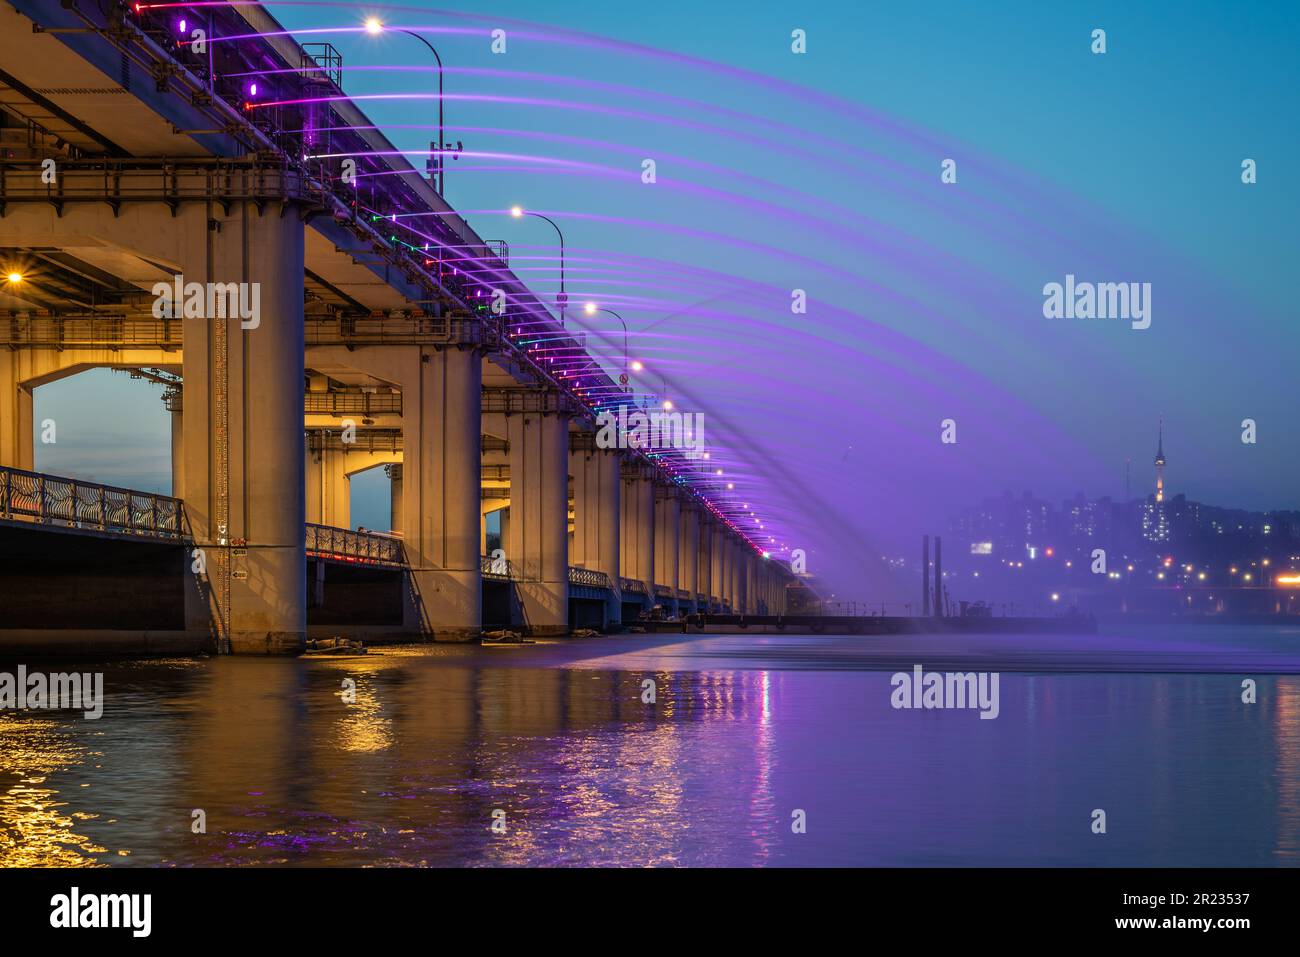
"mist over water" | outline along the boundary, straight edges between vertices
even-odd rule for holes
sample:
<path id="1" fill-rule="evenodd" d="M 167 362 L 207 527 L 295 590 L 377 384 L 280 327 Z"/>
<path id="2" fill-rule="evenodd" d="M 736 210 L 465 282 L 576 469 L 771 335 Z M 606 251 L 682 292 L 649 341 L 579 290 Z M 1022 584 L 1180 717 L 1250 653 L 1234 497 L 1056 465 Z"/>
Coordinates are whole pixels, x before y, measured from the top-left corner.
<path id="1" fill-rule="evenodd" d="M 1294 629 L 1138 629 L 1127 635 L 876 639 L 793 636 L 639 636 L 510 647 L 408 646 L 357 659 L 156 661 L 105 665 L 105 717 L 89 723 L 67 713 L 0 713 L 0 863 L 103 866 L 306 865 L 953 865 L 1216 866 L 1300 864 L 1300 677 L 1268 673 L 1297 667 Z M 999 717 L 982 721 L 974 710 L 895 710 L 890 703 L 890 673 L 917 664 L 932 669 L 1002 670 Z M 1155 673 L 1177 659 L 1215 673 Z M 1241 679 L 1257 680 L 1258 703 L 1242 704 Z M 348 676 L 356 681 L 357 703 L 345 706 L 339 695 Z M 1108 833 L 1092 834 L 1090 813 L 1106 809 Z M 192 810 L 205 810 L 208 833 L 191 834 Z M 489 830 L 496 809 L 505 810 L 506 834 Z M 806 812 L 807 833 L 792 833 L 794 811 Z M 655 681 L 657 702 L 642 704 L 645 679 Z"/>

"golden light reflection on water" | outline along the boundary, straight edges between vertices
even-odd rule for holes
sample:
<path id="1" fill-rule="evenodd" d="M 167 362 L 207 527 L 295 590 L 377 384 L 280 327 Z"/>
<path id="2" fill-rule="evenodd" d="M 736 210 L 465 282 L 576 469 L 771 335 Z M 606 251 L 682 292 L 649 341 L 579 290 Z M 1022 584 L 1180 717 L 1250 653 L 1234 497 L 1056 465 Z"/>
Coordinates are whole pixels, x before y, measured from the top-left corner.
<path id="1" fill-rule="evenodd" d="M 45 717 L 32 717 L 19 714 L 2 714 L 0 718 L 0 821 L 0 867 L 91 866 L 103 863 L 94 855 L 106 855 L 109 849 L 98 845 L 76 830 L 79 822 L 96 818 L 94 814 L 70 810 L 70 805 L 49 781 L 58 772 L 81 765 L 86 757 L 84 751 L 72 743 L 59 725 Z"/>

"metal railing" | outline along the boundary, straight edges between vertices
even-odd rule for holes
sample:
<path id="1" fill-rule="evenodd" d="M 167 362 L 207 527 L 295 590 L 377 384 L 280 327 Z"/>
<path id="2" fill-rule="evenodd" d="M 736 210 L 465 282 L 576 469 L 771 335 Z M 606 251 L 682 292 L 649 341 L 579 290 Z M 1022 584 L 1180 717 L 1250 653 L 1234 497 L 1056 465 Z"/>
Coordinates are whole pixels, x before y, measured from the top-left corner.
<path id="1" fill-rule="evenodd" d="M 95 316 L 43 316 L 27 313 L 0 318 L 0 343 L 11 346 L 56 348 L 77 346 L 122 348 L 131 346 L 178 350 L 182 347 L 182 320 L 146 318 L 138 315 L 106 314 Z"/>
<path id="2" fill-rule="evenodd" d="M 32 519 L 40 523 L 61 523 L 71 527 L 95 529 L 164 538 L 183 538 L 189 535 L 181 501 L 173 497 L 88 482 L 76 479 L 4 467 L 0 467 L 0 518 Z"/>
<path id="3" fill-rule="evenodd" d="M 611 589 L 610 578 L 606 573 L 574 566 L 568 566 L 568 582 L 573 585 L 604 589 Z"/>
<path id="4" fill-rule="evenodd" d="M 644 595 L 648 593 L 644 582 L 640 580 L 620 577 L 620 581 L 621 591 Z"/>
<path id="5" fill-rule="evenodd" d="M 483 577 L 489 579 L 499 581 L 508 581 L 514 579 L 514 570 L 510 561 L 503 559 L 499 560 L 489 556 L 481 556 L 480 570 Z"/>
<path id="6" fill-rule="evenodd" d="M 306 550 L 309 556 L 350 563 L 376 564 L 394 566 L 405 566 L 406 562 L 401 538 L 386 534 L 366 531 L 357 531 L 308 523 L 306 527 Z"/>
<path id="7" fill-rule="evenodd" d="M 313 393 L 309 392 L 304 394 L 304 410 L 305 414 L 342 415 L 352 414 L 369 415 L 402 413 L 402 397 L 401 393 L 383 392 L 331 392 Z"/>

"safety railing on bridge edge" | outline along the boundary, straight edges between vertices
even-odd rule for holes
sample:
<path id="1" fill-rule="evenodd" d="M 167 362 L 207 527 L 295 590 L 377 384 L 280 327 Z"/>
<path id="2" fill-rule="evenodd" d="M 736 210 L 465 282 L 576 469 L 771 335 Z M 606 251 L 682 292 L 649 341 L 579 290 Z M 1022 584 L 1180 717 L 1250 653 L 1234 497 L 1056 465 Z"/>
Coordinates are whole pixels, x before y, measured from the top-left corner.
<path id="1" fill-rule="evenodd" d="M 335 527 L 306 523 L 306 551 L 308 556 L 349 563 L 382 565 L 398 567 L 404 567 L 406 562 L 402 539 L 392 535 L 367 531 L 355 531 Z"/>
<path id="2" fill-rule="evenodd" d="M 482 577 L 498 581 L 509 581 L 514 579 L 514 571 L 511 562 L 507 559 L 488 556 L 481 556 L 480 568 Z"/>
<path id="3" fill-rule="evenodd" d="M 38 523 L 60 523 L 72 527 L 171 539 L 189 538 L 189 532 L 181 501 L 173 497 L 0 466 L 0 519 L 31 519 Z"/>
<path id="4" fill-rule="evenodd" d="M 625 593 L 630 592 L 636 594 L 647 595 L 647 590 L 644 582 L 640 580 L 620 577 L 620 583 L 621 591 Z"/>
<path id="5" fill-rule="evenodd" d="M 568 571 L 568 582 L 573 585 L 609 590 L 611 587 L 610 578 L 606 573 L 570 565 Z"/>

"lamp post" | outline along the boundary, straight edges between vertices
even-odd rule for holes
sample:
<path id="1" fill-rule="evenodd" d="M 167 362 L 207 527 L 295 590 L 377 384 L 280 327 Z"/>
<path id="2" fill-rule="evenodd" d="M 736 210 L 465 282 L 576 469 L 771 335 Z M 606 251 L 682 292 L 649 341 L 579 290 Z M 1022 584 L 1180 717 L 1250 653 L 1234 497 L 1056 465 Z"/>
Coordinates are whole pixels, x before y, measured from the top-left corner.
<path id="1" fill-rule="evenodd" d="M 439 195 L 445 195 L 445 149 L 451 145 L 444 141 L 444 101 L 443 64 L 437 50 L 422 34 L 403 28 L 395 28 L 396 32 L 411 36 L 421 41 L 433 55 L 438 67 L 438 142 L 433 145 L 430 175 L 434 182 L 434 188 Z M 382 22 L 372 17 L 366 21 L 365 30 L 372 35 L 380 34 L 385 28 Z M 458 140 L 455 149 L 458 154 L 463 148 L 463 143 Z"/>
<path id="2" fill-rule="evenodd" d="M 568 298 L 565 286 L 565 240 L 561 229 L 553 220 L 542 214 L 526 210 L 517 205 L 511 208 L 510 212 L 513 218 L 520 218 L 526 215 L 538 218 L 546 221 L 554 228 L 559 239 L 560 261 L 560 290 L 556 300 L 559 308 L 561 329 L 565 327 L 565 317 Z"/>
<path id="3" fill-rule="evenodd" d="M 621 315 L 612 309 L 598 306 L 594 303 L 588 302 L 585 309 L 588 315 L 593 315 L 597 312 L 605 312 L 617 318 L 622 325 L 624 334 L 623 340 L 624 348 L 624 358 L 621 381 L 625 391 L 630 391 L 628 369 L 629 365 L 628 338 L 628 329 L 625 321 Z"/>

